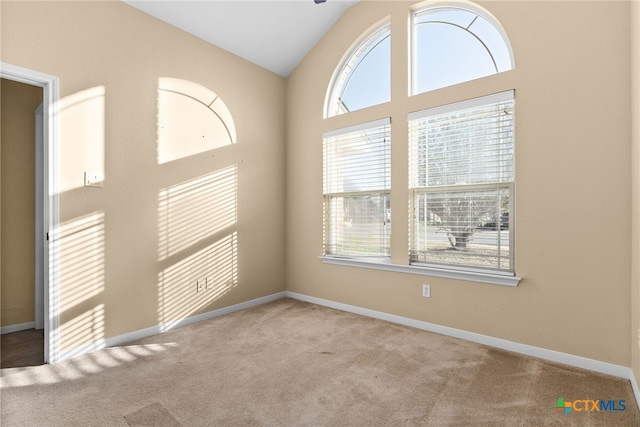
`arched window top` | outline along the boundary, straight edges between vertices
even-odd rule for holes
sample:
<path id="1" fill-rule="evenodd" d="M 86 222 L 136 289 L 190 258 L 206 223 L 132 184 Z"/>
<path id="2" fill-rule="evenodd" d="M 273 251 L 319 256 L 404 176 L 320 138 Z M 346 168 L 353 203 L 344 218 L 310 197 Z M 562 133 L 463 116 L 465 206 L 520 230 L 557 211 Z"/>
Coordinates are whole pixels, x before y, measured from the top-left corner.
<path id="1" fill-rule="evenodd" d="M 412 94 L 417 94 L 473 80 L 513 69 L 514 65 L 512 50 L 505 32 L 497 20 L 487 12 L 478 7 L 466 5 L 451 5 L 433 6 L 417 9 L 413 15 L 413 61 Z"/>
<path id="2" fill-rule="evenodd" d="M 390 56 L 390 26 L 388 22 L 368 33 L 356 43 L 346 54 L 335 71 L 328 89 L 325 104 L 325 117 L 330 117 L 390 101 L 390 77 L 391 73 Z"/>

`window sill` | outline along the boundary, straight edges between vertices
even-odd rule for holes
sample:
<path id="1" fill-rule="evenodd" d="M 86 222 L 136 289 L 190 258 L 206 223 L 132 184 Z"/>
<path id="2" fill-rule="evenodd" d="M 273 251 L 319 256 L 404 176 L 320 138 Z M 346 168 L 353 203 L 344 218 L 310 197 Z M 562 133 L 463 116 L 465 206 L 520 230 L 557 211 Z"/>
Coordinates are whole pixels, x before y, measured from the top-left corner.
<path id="1" fill-rule="evenodd" d="M 425 266 L 407 265 L 393 264 L 387 259 L 383 259 L 379 258 L 374 260 L 363 258 L 345 258 L 326 256 L 319 256 L 323 263 L 337 265 L 365 268 L 394 272 L 421 275 L 460 280 L 490 284 L 514 287 L 518 286 L 521 278 L 514 275 L 485 273 L 468 271 L 443 269 Z"/>

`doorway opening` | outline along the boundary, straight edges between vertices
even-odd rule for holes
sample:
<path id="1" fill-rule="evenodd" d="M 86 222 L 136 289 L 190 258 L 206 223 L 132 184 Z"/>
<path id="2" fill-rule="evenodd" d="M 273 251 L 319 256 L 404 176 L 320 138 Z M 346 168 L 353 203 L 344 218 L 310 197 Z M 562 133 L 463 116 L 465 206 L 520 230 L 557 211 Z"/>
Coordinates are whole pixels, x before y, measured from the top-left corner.
<path id="1" fill-rule="evenodd" d="M 35 148 L 34 167 L 35 194 L 31 193 L 35 201 L 32 224 L 34 232 L 30 244 L 34 246 L 33 266 L 35 287 L 33 291 L 33 321 L 19 323 L 2 327 L 3 337 L 5 332 L 9 333 L 22 330 L 32 322 L 36 333 L 40 327 L 44 338 L 42 359 L 45 364 L 57 361 L 58 351 L 58 335 L 59 319 L 58 296 L 59 283 L 57 269 L 58 248 L 55 239 L 50 239 L 58 226 L 58 186 L 56 178 L 58 151 L 57 119 L 58 81 L 57 77 L 5 63 L 0 63 L 0 77 L 5 80 L 42 88 L 42 104 L 31 119 L 38 123 L 34 127 L 41 133 L 31 136 Z M 23 240 L 22 245 L 28 239 L 12 239 L 11 244 L 18 240 Z M 12 249 L 3 247 L 7 252 Z M 3 351 L 11 347 L 4 347 Z M 2 230 L 0 235 L 6 232 Z"/>

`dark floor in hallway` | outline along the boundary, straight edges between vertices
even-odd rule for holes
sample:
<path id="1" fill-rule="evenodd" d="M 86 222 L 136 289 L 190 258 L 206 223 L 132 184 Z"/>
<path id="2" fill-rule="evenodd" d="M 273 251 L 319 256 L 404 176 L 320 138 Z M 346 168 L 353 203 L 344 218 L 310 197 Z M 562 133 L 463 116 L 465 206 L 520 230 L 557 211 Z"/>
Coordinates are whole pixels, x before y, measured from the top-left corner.
<path id="1" fill-rule="evenodd" d="M 22 331 L 0 335 L 0 369 L 42 365 L 44 364 L 44 330 L 31 329 Z"/>

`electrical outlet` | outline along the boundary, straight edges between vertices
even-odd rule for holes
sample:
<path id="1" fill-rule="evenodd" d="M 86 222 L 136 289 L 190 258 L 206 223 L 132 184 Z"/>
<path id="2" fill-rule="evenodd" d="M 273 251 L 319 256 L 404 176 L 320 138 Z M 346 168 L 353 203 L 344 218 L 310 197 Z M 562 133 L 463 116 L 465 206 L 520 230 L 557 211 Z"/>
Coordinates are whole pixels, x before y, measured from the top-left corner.
<path id="1" fill-rule="evenodd" d="M 422 286 L 422 296 L 426 298 L 430 298 L 431 296 L 431 294 L 430 285 L 424 284 Z"/>

